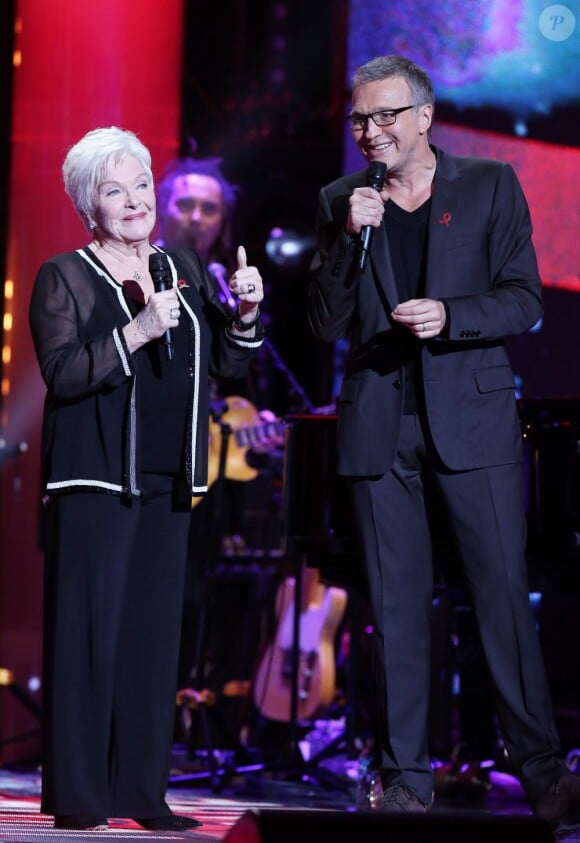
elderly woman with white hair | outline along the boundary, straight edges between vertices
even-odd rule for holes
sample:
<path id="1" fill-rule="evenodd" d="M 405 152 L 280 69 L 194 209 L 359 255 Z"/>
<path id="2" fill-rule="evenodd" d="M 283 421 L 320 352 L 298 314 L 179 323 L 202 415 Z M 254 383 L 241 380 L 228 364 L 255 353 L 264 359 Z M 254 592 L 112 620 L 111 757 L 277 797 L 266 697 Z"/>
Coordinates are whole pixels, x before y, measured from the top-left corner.
<path id="1" fill-rule="evenodd" d="M 258 269 L 247 265 L 244 247 L 238 248 L 238 267 L 228 283 L 239 304 L 233 319 L 225 313 L 202 261 L 193 250 L 156 248 L 149 240 L 155 223 L 155 196 L 150 153 L 134 133 L 113 127 L 91 131 L 69 150 L 63 165 L 64 187 L 92 237 L 87 246 L 49 259 L 39 269 L 30 304 L 29 318 L 38 361 L 47 390 L 43 420 L 42 465 L 45 518 L 44 700 L 45 712 L 42 811 L 54 816 L 56 828 L 91 829 L 107 827 L 109 817 L 130 817 L 146 829 L 175 831 L 199 826 L 198 820 L 172 814 L 165 800 L 171 758 L 178 652 L 191 498 L 207 491 L 208 377 L 241 377 L 264 339 L 258 306 L 264 294 Z"/>

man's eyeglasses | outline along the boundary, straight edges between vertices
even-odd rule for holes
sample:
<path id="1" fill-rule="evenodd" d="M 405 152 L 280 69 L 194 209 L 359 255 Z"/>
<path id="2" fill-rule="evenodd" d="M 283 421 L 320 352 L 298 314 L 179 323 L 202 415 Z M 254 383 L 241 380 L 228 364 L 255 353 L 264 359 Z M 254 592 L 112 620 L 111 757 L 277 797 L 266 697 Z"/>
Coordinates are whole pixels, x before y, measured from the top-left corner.
<path id="1" fill-rule="evenodd" d="M 352 131 L 366 131 L 369 118 L 379 127 L 383 127 L 391 125 L 396 122 L 397 115 L 410 109 L 415 108 L 415 104 L 394 109 L 382 110 L 367 114 L 359 114 L 355 113 L 348 116 L 346 120 Z"/>

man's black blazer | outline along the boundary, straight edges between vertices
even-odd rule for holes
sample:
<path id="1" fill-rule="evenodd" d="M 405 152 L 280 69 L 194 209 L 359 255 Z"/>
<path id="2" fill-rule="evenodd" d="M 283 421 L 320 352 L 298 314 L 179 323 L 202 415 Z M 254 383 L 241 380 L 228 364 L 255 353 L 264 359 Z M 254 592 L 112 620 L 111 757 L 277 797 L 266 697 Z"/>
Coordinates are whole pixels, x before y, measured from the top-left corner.
<path id="1" fill-rule="evenodd" d="M 494 160 L 451 156 L 434 147 L 437 159 L 428 227 L 425 297 L 446 300 L 450 317 L 446 337 L 422 342 L 421 357 L 425 408 L 433 441 L 443 463 L 453 471 L 514 462 L 521 459 L 521 430 L 517 412 L 513 374 L 503 342 L 506 336 L 521 333 L 535 324 L 542 314 L 541 283 L 531 238 L 532 228 L 527 203 L 512 166 Z M 356 244 L 344 231 L 350 195 L 355 187 L 366 185 L 366 169 L 336 180 L 320 191 L 318 218 L 318 251 L 312 263 L 312 278 L 308 300 L 309 321 L 315 337 L 327 342 L 348 334 L 350 341 L 349 357 L 338 403 L 338 474 L 359 476 L 380 475 L 391 467 L 398 439 L 404 378 L 404 351 L 409 340 L 389 317 L 398 300 L 385 226 L 374 231 L 367 265 L 362 273 L 357 269 Z"/>

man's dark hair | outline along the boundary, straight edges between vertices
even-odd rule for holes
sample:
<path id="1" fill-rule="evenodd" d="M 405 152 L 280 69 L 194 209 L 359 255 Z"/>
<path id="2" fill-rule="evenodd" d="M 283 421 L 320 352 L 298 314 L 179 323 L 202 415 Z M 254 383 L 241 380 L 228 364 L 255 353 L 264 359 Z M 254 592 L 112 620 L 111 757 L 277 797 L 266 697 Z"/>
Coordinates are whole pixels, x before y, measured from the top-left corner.
<path id="1" fill-rule="evenodd" d="M 221 169 L 222 159 L 216 157 L 206 158 L 184 157 L 172 161 L 165 169 L 156 186 L 157 202 L 157 216 L 160 221 L 166 216 L 167 210 L 175 179 L 180 176 L 185 176 L 193 174 L 211 177 L 219 183 L 224 204 L 224 223 L 221 232 L 212 248 L 208 263 L 217 261 L 229 268 L 233 261 L 232 246 L 232 231 L 233 217 L 239 188 L 228 181 Z"/>
<path id="2" fill-rule="evenodd" d="M 373 81 L 378 81 L 394 77 L 402 77 L 407 83 L 411 91 L 415 105 L 429 104 L 434 105 L 435 98 L 432 83 L 426 72 L 418 65 L 405 57 L 396 55 L 389 55 L 377 57 L 362 65 L 356 70 L 352 78 L 352 88 Z"/>

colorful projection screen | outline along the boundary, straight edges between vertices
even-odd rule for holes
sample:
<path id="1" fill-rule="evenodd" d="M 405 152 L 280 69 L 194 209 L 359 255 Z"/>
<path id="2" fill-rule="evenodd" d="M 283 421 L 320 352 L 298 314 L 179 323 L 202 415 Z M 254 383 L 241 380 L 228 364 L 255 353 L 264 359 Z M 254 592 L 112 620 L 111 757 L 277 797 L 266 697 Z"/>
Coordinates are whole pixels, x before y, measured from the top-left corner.
<path id="1" fill-rule="evenodd" d="M 580 359 L 580 252 L 578 187 L 580 180 L 580 9 L 578 1 L 566 5 L 524 0 L 443 0 L 439 4 L 426 0 L 351 0 L 347 68 L 347 90 L 355 68 L 375 56 L 390 53 L 404 54 L 424 67 L 434 82 L 436 102 L 433 142 L 454 154 L 481 155 L 510 162 L 517 171 L 529 202 L 545 298 L 545 314 L 540 324 L 523 337 L 514 338 L 509 344 L 522 397 L 580 397 L 580 367 L 568 361 Z M 344 171 L 360 170 L 365 164 L 346 130 Z"/>

